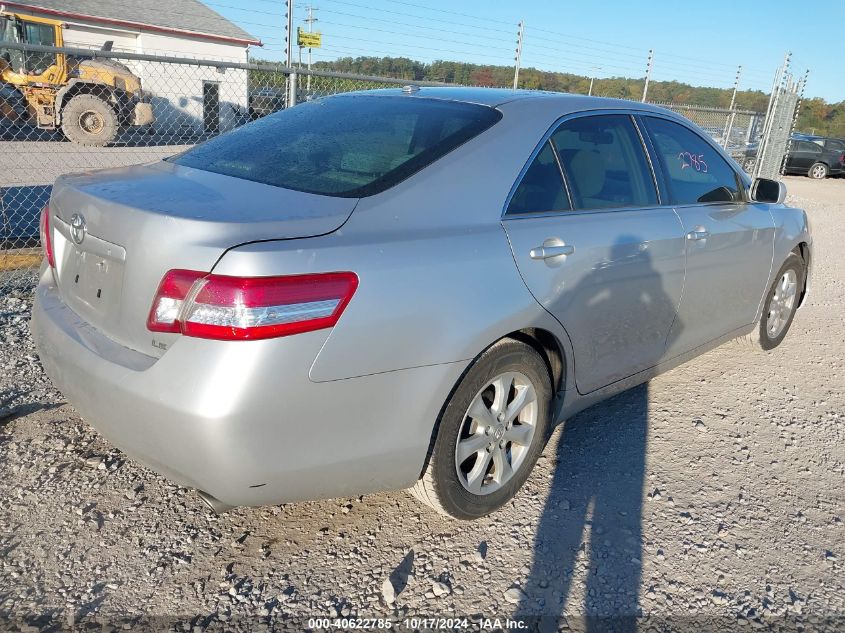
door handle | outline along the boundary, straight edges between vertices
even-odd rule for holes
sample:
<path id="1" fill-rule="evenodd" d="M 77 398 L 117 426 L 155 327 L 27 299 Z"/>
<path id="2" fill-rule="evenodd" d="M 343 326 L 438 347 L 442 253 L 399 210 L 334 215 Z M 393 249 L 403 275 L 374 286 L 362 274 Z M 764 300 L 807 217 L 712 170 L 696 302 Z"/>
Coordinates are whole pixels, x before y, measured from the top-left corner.
<path id="1" fill-rule="evenodd" d="M 539 260 L 543 260 L 561 256 L 572 255 L 576 249 L 571 245 L 545 245 L 531 249 L 529 254 L 532 259 Z"/>
<path id="2" fill-rule="evenodd" d="M 686 236 L 688 240 L 696 241 L 705 239 L 710 236 L 710 232 L 703 227 L 698 226 L 694 230 L 689 232 Z"/>

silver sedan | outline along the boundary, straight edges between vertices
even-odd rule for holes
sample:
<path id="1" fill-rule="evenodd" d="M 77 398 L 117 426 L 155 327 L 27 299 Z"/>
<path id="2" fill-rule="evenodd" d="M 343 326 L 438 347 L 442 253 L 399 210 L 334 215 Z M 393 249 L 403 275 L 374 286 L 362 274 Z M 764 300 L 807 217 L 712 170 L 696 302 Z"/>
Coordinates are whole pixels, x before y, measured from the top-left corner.
<path id="1" fill-rule="evenodd" d="M 45 255 L 33 313 L 33 330 L 45 370 L 82 416 L 127 453 L 200 494 L 214 510 L 410 487 L 420 501 L 461 520 L 484 516 L 507 502 L 526 480 L 554 425 L 592 404 L 647 380 L 729 340 L 746 335 L 765 351 L 781 343 L 806 292 L 813 245 L 804 211 L 784 205 L 784 185 L 761 179 L 753 183 L 723 151 L 687 120 L 655 106 L 600 98 L 504 90 L 412 87 L 330 97 L 283 110 L 159 163 L 60 178 L 41 219 Z"/>

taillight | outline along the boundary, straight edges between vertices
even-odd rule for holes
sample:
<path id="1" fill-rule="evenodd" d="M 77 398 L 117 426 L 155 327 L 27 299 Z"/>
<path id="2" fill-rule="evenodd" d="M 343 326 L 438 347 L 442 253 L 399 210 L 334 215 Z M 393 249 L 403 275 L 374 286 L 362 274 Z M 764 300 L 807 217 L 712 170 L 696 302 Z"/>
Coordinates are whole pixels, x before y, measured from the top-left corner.
<path id="1" fill-rule="evenodd" d="M 845 153 L 842 153 L 839 158 L 839 162 L 840 164 L 845 165 Z"/>
<path id="2" fill-rule="evenodd" d="M 180 332 L 186 336 L 228 340 L 250 340 L 284 336 L 333 327 L 351 299 L 358 285 L 358 277 L 352 272 L 339 272 L 270 277 L 234 277 L 183 270 L 171 270 L 164 277 L 154 300 L 148 319 L 148 330 L 163 332 Z"/>
<path id="3" fill-rule="evenodd" d="M 180 332 L 181 330 L 178 318 L 184 301 L 195 282 L 208 274 L 203 272 L 184 270 L 170 270 L 161 281 L 149 315 L 147 325 L 149 330 L 160 332 Z"/>
<path id="4" fill-rule="evenodd" d="M 41 212 L 40 223 L 40 239 L 44 253 L 50 267 L 55 268 L 55 259 L 50 228 L 49 211 L 49 205 L 45 205 Z"/>

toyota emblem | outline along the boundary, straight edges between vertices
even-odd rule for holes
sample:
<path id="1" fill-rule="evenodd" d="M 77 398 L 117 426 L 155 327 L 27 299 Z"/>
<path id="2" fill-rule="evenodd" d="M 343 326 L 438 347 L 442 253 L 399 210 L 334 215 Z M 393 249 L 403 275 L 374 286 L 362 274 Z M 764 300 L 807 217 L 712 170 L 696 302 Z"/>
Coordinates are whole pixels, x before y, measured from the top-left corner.
<path id="1" fill-rule="evenodd" d="M 86 222 L 82 214 L 74 213 L 71 218 L 70 225 L 70 233 L 73 240 L 77 245 L 81 244 L 85 237 L 87 229 L 86 226 Z"/>

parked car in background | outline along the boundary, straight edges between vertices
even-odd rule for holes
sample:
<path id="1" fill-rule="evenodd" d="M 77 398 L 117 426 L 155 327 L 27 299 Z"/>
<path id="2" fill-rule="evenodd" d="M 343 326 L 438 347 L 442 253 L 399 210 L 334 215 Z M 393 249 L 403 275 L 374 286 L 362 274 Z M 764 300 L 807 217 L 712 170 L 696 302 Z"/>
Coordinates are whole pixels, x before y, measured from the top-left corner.
<path id="1" fill-rule="evenodd" d="M 804 140 L 793 138 L 786 158 L 785 167 L 786 173 L 803 174 L 815 179 L 820 179 L 845 173 L 845 148 L 834 149 L 835 143 L 831 143 L 829 147 L 813 140 Z"/>
<path id="2" fill-rule="evenodd" d="M 785 173 L 805 175 L 815 179 L 823 179 L 829 176 L 837 176 L 845 174 L 845 142 L 838 139 L 823 139 L 809 140 L 802 135 L 796 135 L 792 137 L 784 166 Z M 751 173 L 754 169 L 758 158 L 759 144 L 751 144 L 741 155 L 735 155 L 735 159 L 740 163 L 746 172 Z M 829 141 L 829 143 L 822 143 L 818 141 Z"/>
<path id="3" fill-rule="evenodd" d="M 639 384 L 735 337 L 746 335 L 765 351 L 781 344 L 805 295 L 813 244 L 804 210 L 784 205 L 785 185 L 747 176 L 709 137 L 681 116 L 653 105 L 613 99 L 513 90 L 412 87 L 333 96 L 285 109 L 160 162 L 59 178 L 41 218 L 45 254 L 33 309 L 32 331 L 45 371 L 83 417 L 129 454 L 199 493 L 216 512 L 237 505 L 258 505 L 410 487 L 421 501 L 450 516 L 468 520 L 486 515 L 509 501 L 525 482 L 554 425 L 599 401 Z"/>

